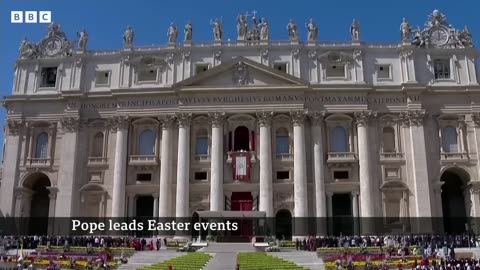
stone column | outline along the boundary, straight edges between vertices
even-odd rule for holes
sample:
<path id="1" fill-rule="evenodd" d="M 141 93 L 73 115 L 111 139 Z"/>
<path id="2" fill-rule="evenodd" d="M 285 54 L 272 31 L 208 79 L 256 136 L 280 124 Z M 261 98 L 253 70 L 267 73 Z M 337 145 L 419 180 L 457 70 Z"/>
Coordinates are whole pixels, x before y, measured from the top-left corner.
<path id="1" fill-rule="evenodd" d="M 178 114 L 177 117 L 179 129 L 178 140 L 177 172 L 177 174 L 176 215 L 177 218 L 185 218 L 189 216 L 189 182 L 190 152 L 190 130 L 191 114 Z"/>
<path id="2" fill-rule="evenodd" d="M 332 198 L 333 196 L 333 192 L 328 192 L 327 190 L 326 194 L 327 198 L 327 206 L 328 224 L 328 232 L 331 236 L 333 233 L 333 202 Z"/>
<path id="3" fill-rule="evenodd" d="M 133 194 L 129 194 L 128 197 L 128 217 L 134 217 L 134 204 L 135 196 Z M 158 207 L 157 205 L 157 210 L 155 213 L 155 206 L 154 209 L 154 217 L 156 212 L 157 217 L 158 215 Z"/>
<path id="4" fill-rule="evenodd" d="M 159 211 L 159 195 L 158 193 L 154 193 L 153 196 L 154 200 L 153 213 L 153 217 L 156 218 L 158 217 Z"/>
<path id="5" fill-rule="evenodd" d="M 359 235 L 359 217 L 358 198 L 359 193 L 357 191 L 353 191 L 352 193 L 351 191 L 352 207 L 353 221 L 354 221 L 353 225 L 354 229 L 354 235 Z"/>
<path id="6" fill-rule="evenodd" d="M 271 134 L 271 121 L 273 116 L 273 112 L 262 112 L 257 114 L 257 116 L 260 128 L 260 140 L 259 144 L 260 150 L 260 172 L 259 195 L 259 211 L 266 211 L 266 217 L 274 217 L 273 204 L 273 195 L 272 172 L 272 157 Z"/>
<path id="7" fill-rule="evenodd" d="M 78 200 L 78 193 L 76 189 L 77 170 L 76 172 L 77 164 L 77 147 L 79 124 L 79 118 L 75 117 L 66 117 L 61 120 L 61 127 L 63 131 L 62 138 L 62 152 L 60 158 L 61 162 L 59 170 L 58 183 L 59 190 L 57 195 L 58 203 L 56 211 L 56 217 L 69 217 L 76 216 L 75 205 Z M 49 139 L 49 148 L 50 149 L 53 139 Z"/>
<path id="8" fill-rule="evenodd" d="M 0 213 L 4 216 L 18 216 L 15 212 L 15 199 L 12 194 L 14 194 L 16 185 L 18 185 L 19 177 L 18 167 L 20 162 L 20 151 L 23 141 L 25 123 L 21 120 L 16 120 L 8 119 L 6 122 L 6 127 L 7 129 L 5 135 L 4 155 L 2 177 L 0 192 Z"/>
<path id="9" fill-rule="evenodd" d="M 171 207 L 172 194 L 171 187 L 172 153 L 172 141 L 174 120 L 174 116 L 165 116 L 158 119 L 162 121 L 162 134 L 161 147 L 161 151 L 160 180 L 159 203 L 159 212 L 158 216 L 161 218 L 170 217 L 172 216 Z"/>
<path id="10" fill-rule="evenodd" d="M 127 160 L 128 138 L 129 118 L 126 116 L 119 116 L 112 119 L 114 127 L 116 130 L 116 140 L 115 155 L 114 170 L 113 181 L 112 204 L 112 213 L 111 217 L 123 217 L 125 214 L 125 202 L 126 172 Z"/>
<path id="11" fill-rule="evenodd" d="M 54 227 L 55 229 L 55 223 L 54 225 L 55 219 L 52 218 L 55 217 L 57 196 L 58 191 L 57 188 L 51 187 L 46 189 L 50 190 L 49 191 L 49 209 L 48 218 L 49 216 L 48 225 L 48 234 L 53 235 L 56 233 Z"/>
<path id="12" fill-rule="evenodd" d="M 409 126 L 409 133 L 411 142 L 409 146 L 410 150 L 411 168 L 409 168 L 413 173 L 413 191 L 415 195 L 415 201 L 416 217 L 432 217 L 431 194 L 431 188 L 429 175 L 426 149 L 425 144 L 424 121 L 426 114 L 425 110 L 417 110 L 415 111 L 410 111 L 401 114 L 404 126 Z M 419 231 L 430 232 L 432 228 L 430 223 L 426 225 L 423 221 L 422 224 L 418 229 Z"/>
<path id="13" fill-rule="evenodd" d="M 360 213 L 363 218 L 370 218 L 374 217 L 374 209 L 373 186 L 373 180 L 371 174 L 371 166 L 369 153 L 369 149 L 370 143 L 369 144 L 368 124 L 369 120 L 373 117 L 373 113 L 369 111 L 365 111 L 361 112 L 355 113 L 357 127 L 358 145 L 359 168 L 360 192 Z"/>
<path id="14" fill-rule="evenodd" d="M 470 185 L 470 190 L 469 188 L 470 194 L 469 195 L 471 207 L 470 216 L 472 218 L 473 222 L 472 227 L 473 231 L 477 234 L 480 233 L 480 224 L 478 221 L 480 218 L 480 186 L 476 183 L 480 183 L 480 182 L 474 181 L 476 182 L 471 182 L 476 184 L 471 186 Z M 467 217 L 468 215 L 470 213 L 467 213 Z"/>
<path id="15" fill-rule="evenodd" d="M 306 172 L 306 161 L 305 142 L 304 121 L 305 117 L 305 113 L 301 111 L 290 113 L 292 121 L 294 132 L 294 204 L 294 217 L 307 217 L 308 215 L 307 185 Z"/>
<path id="16" fill-rule="evenodd" d="M 223 177 L 223 167 L 224 163 L 223 144 L 223 124 L 225 117 L 225 113 L 210 113 L 209 115 L 212 127 L 212 134 L 211 157 L 211 168 L 210 191 L 210 211 L 224 211 Z"/>
<path id="17" fill-rule="evenodd" d="M 323 130 L 323 122 L 324 112 L 320 113 L 314 113 L 310 115 L 313 150 L 313 158 L 312 162 L 313 172 L 315 191 L 315 215 L 317 223 L 317 234 L 322 235 L 326 235 L 326 225 L 327 210 L 325 193 L 324 172 L 324 160 L 323 137 L 322 138 Z"/>

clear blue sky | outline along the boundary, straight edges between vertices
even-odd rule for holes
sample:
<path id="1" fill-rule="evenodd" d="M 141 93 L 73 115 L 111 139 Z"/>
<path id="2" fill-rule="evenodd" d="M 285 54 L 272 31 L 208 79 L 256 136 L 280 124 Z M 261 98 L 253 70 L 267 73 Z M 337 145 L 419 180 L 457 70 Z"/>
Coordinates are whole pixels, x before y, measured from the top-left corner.
<path id="1" fill-rule="evenodd" d="M 399 41 L 399 26 L 403 17 L 407 18 L 413 26 L 418 25 L 422 27 L 431 11 L 436 8 L 446 15 L 449 23 L 460 29 L 465 25 L 469 25 L 477 48 L 480 40 L 480 0 L 315 0 L 277 1 L 241 0 L 184 0 L 172 1 L 150 0 L 118 1 L 84 0 L 77 1 L 65 0 L 0 0 L 0 90 L 2 95 L 10 95 L 13 79 L 13 66 L 21 39 L 25 36 L 31 41 L 38 41 L 46 32 L 46 24 L 10 24 L 10 10 L 52 10 L 52 19 L 61 25 L 68 38 L 75 39 L 77 31 L 85 27 L 89 35 L 89 49 L 121 48 L 123 31 L 127 25 L 131 25 L 135 31 L 134 45 L 164 44 L 167 40 L 166 33 L 169 23 L 173 22 L 181 29 L 189 19 L 193 25 L 193 41 L 213 40 L 209 19 L 223 16 L 224 39 L 236 39 L 235 19 L 238 14 L 254 10 L 258 11 L 257 17 L 264 17 L 269 21 L 271 30 L 271 40 L 287 39 L 286 25 L 291 17 L 299 26 L 301 37 L 305 41 L 306 32 L 303 24 L 310 18 L 314 18 L 319 28 L 319 40 L 346 40 L 350 38 L 348 29 L 353 18 L 357 18 L 361 27 L 361 39 L 365 41 Z M 4 123 L 5 111 L 2 107 L 0 111 L 0 122 Z M 3 141 L 3 132 L 0 132 L 0 142 Z M 179 39 L 183 39 L 183 29 L 179 35 Z"/>

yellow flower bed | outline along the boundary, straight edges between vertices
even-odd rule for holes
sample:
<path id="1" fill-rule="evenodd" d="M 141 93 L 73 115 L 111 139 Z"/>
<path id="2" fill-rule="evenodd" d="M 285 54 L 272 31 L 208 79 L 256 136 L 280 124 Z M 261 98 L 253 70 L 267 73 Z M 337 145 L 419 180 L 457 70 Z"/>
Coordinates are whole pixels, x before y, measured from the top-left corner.
<path id="1" fill-rule="evenodd" d="M 409 267 L 414 264 L 415 260 L 408 260 L 404 262 L 400 260 L 392 260 L 388 261 L 371 261 L 371 265 L 378 266 L 383 264 L 389 266 L 393 267 L 397 267 L 400 263 L 403 266 L 407 266 Z M 356 267 L 364 267 L 366 266 L 366 262 L 364 261 L 353 261 L 353 265 Z M 336 263 L 334 262 L 325 262 L 324 265 L 327 268 L 336 268 Z"/>
<path id="2" fill-rule="evenodd" d="M 47 266 L 50 264 L 50 260 L 43 259 L 41 260 L 34 260 L 33 263 L 36 265 Z M 59 262 L 62 268 L 63 267 L 69 267 L 70 265 L 70 261 L 68 260 L 52 260 L 55 262 Z M 76 261 L 75 263 L 76 265 L 85 267 L 86 266 L 88 262 L 83 260 L 81 261 Z M 115 262 L 111 261 L 113 262 L 108 262 L 108 265 L 111 267 L 115 267 L 117 266 L 116 262 Z M 33 262 L 31 261 L 33 260 L 24 259 L 23 262 L 29 264 Z M 11 261 L 13 262 L 17 262 L 17 260 L 15 259 Z"/>

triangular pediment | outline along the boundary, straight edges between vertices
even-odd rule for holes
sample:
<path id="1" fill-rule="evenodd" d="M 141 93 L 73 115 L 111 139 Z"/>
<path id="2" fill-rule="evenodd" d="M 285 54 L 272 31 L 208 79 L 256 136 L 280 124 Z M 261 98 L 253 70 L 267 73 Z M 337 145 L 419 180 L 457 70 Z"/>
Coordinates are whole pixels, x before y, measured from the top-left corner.
<path id="1" fill-rule="evenodd" d="M 192 77 L 180 82 L 175 86 L 180 87 L 212 87 L 216 88 L 229 87 L 255 87 L 296 86 L 305 86 L 309 83 L 300 79 L 267 66 L 248 59 L 243 57 L 237 57 L 233 59 Z"/>

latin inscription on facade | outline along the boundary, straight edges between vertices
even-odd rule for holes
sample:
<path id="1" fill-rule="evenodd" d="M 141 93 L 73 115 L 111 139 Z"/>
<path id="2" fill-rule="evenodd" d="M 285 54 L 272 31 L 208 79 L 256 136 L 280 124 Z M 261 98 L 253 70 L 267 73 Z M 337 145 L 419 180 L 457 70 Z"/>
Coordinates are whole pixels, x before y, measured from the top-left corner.
<path id="1" fill-rule="evenodd" d="M 104 101 L 80 103 L 72 102 L 68 104 L 68 109 L 93 110 L 112 110 L 122 108 L 142 108 L 149 107 L 172 108 L 180 106 L 207 106 L 218 105 L 249 104 L 301 104 L 303 103 L 311 105 L 342 104 L 405 104 L 409 102 L 420 102 L 420 96 L 377 96 L 325 95 L 231 95 L 204 95 L 206 96 L 184 97 L 160 97 L 111 101 Z"/>

